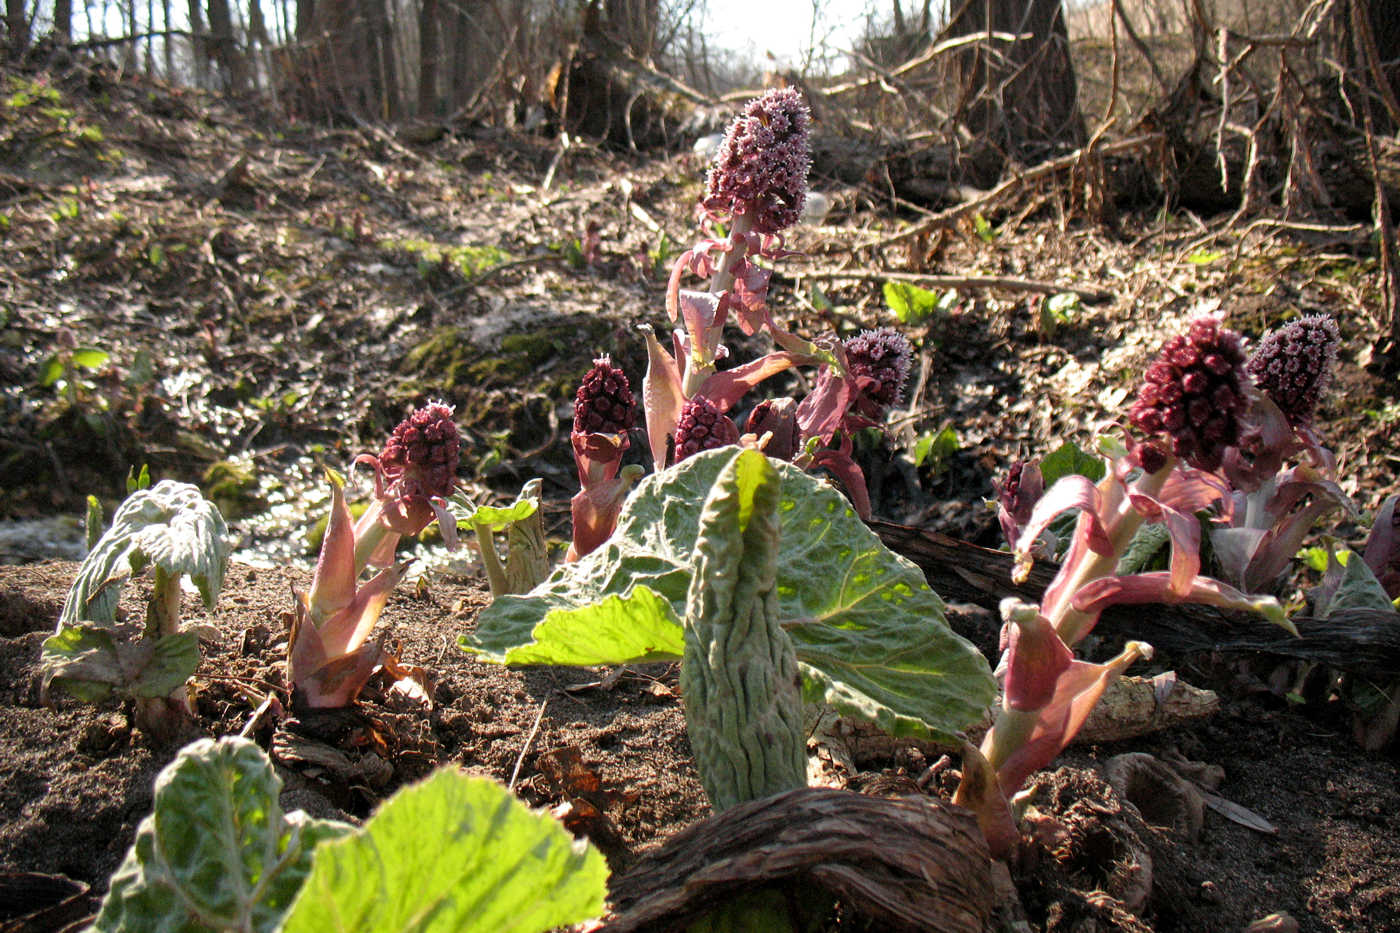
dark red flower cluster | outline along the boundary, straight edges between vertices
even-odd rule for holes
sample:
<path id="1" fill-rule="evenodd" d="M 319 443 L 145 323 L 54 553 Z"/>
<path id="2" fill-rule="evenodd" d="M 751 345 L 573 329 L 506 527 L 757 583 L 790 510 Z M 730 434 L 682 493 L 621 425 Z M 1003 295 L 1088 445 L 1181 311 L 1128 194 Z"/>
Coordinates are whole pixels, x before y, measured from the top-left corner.
<path id="1" fill-rule="evenodd" d="M 1240 433 L 1239 416 L 1246 407 L 1243 382 L 1245 358 L 1241 336 L 1221 327 L 1217 317 L 1194 318 L 1187 334 L 1170 339 L 1146 372 L 1145 381 L 1129 414 L 1131 424 L 1146 435 L 1163 435 L 1169 440 L 1172 453 L 1202 470 L 1218 469 L 1225 449 L 1237 443 Z M 1139 459 L 1150 472 L 1162 465 L 1160 452 L 1148 444 L 1139 450 Z"/>
<path id="2" fill-rule="evenodd" d="M 718 448 L 738 441 L 737 427 L 708 399 L 698 395 L 686 402 L 679 417 L 674 436 L 675 449 L 674 460 L 678 462 L 699 452 Z"/>
<path id="3" fill-rule="evenodd" d="M 796 223 L 804 205 L 810 164 L 810 111 L 797 90 L 789 88 L 772 90 L 750 103 L 729 128 L 709 172 L 703 207 L 713 215 L 748 215 L 753 231 L 760 234 L 774 234 Z"/>
<path id="4" fill-rule="evenodd" d="M 605 355 L 594 361 L 594 365 L 584 377 L 576 394 L 574 416 L 574 432 L 581 433 L 623 434 L 631 430 L 635 423 L 636 405 L 627 375 Z"/>
<path id="5" fill-rule="evenodd" d="M 1305 316 L 1266 336 L 1249 359 L 1246 370 L 1259 388 L 1269 396 L 1294 426 L 1310 422 L 1322 393 L 1330 382 L 1340 342 L 1340 335 L 1335 321 L 1328 315 Z"/>
<path id="6" fill-rule="evenodd" d="M 418 410 L 395 427 L 378 460 L 384 482 L 401 496 L 409 498 L 448 497 L 453 493 L 460 452 L 460 436 L 453 418 L 453 409 L 444 403 L 434 402 Z"/>
<path id="7" fill-rule="evenodd" d="M 875 410 L 867 413 L 874 417 L 882 415 L 885 410 L 902 402 L 904 388 L 912 364 L 912 346 L 904 335 L 889 326 L 874 330 L 866 330 L 844 342 L 848 366 L 851 374 L 856 380 L 864 398 L 872 402 Z"/>

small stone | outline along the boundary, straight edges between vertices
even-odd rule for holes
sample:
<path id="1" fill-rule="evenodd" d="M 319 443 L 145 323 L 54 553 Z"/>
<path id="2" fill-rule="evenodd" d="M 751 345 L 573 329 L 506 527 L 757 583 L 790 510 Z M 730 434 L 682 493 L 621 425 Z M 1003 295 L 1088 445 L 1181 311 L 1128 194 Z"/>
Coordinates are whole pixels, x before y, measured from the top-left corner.
<path id="1" fill-rule="evenodd" d="M 1286 912 L 1276 912 L 1256 920 L 1244 928 L 1244 933 L 1298 933 L 1299 923 Z"/>

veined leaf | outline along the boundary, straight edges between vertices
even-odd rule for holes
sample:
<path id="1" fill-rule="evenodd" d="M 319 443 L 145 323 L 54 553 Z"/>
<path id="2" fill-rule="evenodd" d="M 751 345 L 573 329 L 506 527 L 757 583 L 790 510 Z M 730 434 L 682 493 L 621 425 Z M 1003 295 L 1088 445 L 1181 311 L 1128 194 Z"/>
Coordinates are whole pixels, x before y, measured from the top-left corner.
<path id="1" fill-rule="evenodd" d="M 85 702 L 97 702 L 114 689 L 125 695 L 150 698 L 167 696 L 184 684 L 197 668 L 199 659 L 198 634 L 193 631 L 181 632 L 154 640 L 145 639 L 132 643 L 119 643 L 108 630 L 95 625 L 81 623 L 65 627 L 44 641 L 42 659 L 45 687 L 55 684 Z"/>
<path id="2" fill-rule="evenodd" d="M 442 769 L 418 785 L 402 790 L 385 803 L 357 834 L 319 847 L 312 870 L 281 928 L 284 933 L 408 933 L 534 933 L 596 917 L 604 912 L 607 867 L 600 853 L 586 842 L 574 840 L 562 826 L 547 815 L 531 812 L 505 788 L 485 778 L 471 777 L 453 769 Z"/>
<path id="3" fill-rule="evenodd" d="M 1106 470 L 1103 460 L 1085 452 L 1072 442 L 1067 441 L 1043 459 L 1040 465 L 1045 488 L 1048 488 L 1065 475 L 1074 474 L 1083 475 L 1096 482 L 1104 477 Z"/>
<path id="4" fill-rule="evenodd" d="M 217 741 L 204 738 L 184 748 L 156 779 L 154 812 L 140 823 L 134 845 L 112 879 L 110 889 L 92 929 L 98 933 L 140 931 L 194 933 L 237 930 L 262 932 L 274 930 L 310 870 L 312 849 L 319 842 L 344 835 L 352 829 L 346 824 L 309 818 L 300 812 L 284 815 L 277 800 L 281 784 L 265 754 L 252 741 L 227 736 Z"/>
<path id="5" fill-rule="evenodd" d="M 114 622 L 121 580 L 153 563 L 172 575 L 188 574 L 197 586 L 207 608 L 214 605 L 231 548 L 227 527 L 217 508 L 192 485 L 165 480 L 151 488 L 133 492 L 116 511 L 111 525 L 85 558 L 70 589 L 59 621 L 59 629 L 84 621 L 107 623 Z"/>
<path id="6" fill-rule="evenodd" d="M 789 464 L 774 461 L 781 480 L 779 567 L 777 577 L 780 619 L 795 643 L 807 701 L 829 701 L 845 714 L 872 720 L 895 735 L 950 736 L 977 719 L 996 694 L 984 657 L 947 627 L 942 603 L 914 564 L 887 550 L 834 488 Z M 647 659 L 681 656 L 680 622 L 690 581 L 701 508 L 721 470 L 740 451 L 732 447 L 693 456 L 675 467 L 643 479 L 625 504 L 615 532 L 605 545 L 575 563 L 565 565 L 528 595 L 500 597 L 480 615 L 476 632 L 460 640 L 464 649 L 501 663 L 612 664 L 636 659 L 627 652 L 645 650 Z M 619 645 L 618 634 L 634 630 L 631 645 Z"/>
<path id="7" fill-rule="evenodd" d="M 883 284 L 883 293 L 887 306 L 893 311 L 900 322 L 907 325 L 918 325 L 924 322 L 938 311 L 940 305 L 938 293 L 904 282 L 888 281 Z"/>

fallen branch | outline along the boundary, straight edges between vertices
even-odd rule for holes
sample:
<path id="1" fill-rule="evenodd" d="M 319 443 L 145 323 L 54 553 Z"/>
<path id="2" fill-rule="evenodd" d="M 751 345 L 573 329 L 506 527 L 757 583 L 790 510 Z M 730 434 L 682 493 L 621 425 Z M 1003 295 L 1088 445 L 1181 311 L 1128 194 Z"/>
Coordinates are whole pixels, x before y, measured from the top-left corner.
<path id="1" fill-rule="evenodd" d="M 1252 652 L 1322 663 L 1343 670 L 1385 677 L 1400 675 L 1400 613 L 1375 610 L 1345 610 L 1324 620 L 1302 615 L 1291 617 L 1301 636 L 1297 638 L 1257 616 L 1194 604 L 1140 606 L 1115 606 L 1106 611 L 1097 632 L 1147 642 L 1172 655 L 1208 652 Z M 931 588 L 948 602 L 971 602 L 994 610 L 1001 599 L 1011 595 L 1036 604 L 1059 568 L 1053 562 L 1037 561 L 1024 585 L 1011 582 L 1012 555 L 1008 552 L 989 549 L 929 530 L 879 521 L 869 523 L 887 546 L 922 568 Z"/>
<path id="2" fill-rule="evenodd" d="M 1092 149 L 1086 147 L 1013 176 L 982 196 L 941 212 L 901 232 L 858 245 L 855 249 L 870 248 L 884 248 L 921 235 L 939 228 L 954 226 L 958 220 L 970 214 L 975 213 L 1000 200 L 1013 191 L 1072 167 L 1089 155 L 1107 156 L 1120 154 L 1160 143 L 1164 138 L 1162 133 L 1149 133 L 1114 142 Z"/>
<path id="3" fill-rule="evenodd" d="M 1097 288 L 995 275 L 947 275 L 857 270 L 821 269 L 808 271 L 799 269 L 787 273 L 793 279 L 809 278 L 829 280 L 836 279 L 848 279 L 864 281 L 879 281 L 892 280 L 926 285 L 936 288 L 991 288 L 1047 294 L 1073 293 L 1089 304 L 1111 301 L 1116 297 L 1115 293 Z"/>

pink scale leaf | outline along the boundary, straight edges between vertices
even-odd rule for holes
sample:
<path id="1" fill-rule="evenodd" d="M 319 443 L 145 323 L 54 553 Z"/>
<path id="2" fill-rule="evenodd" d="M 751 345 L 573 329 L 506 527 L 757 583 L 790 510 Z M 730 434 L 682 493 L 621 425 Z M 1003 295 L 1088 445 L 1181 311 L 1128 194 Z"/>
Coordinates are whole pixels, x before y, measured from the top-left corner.
<path id="1" fill-rule="evenodd" d="M 668 442 L 674 434 L 677 421 L 686 400 L 682 389 L 680 373 L 674 360 L 661 345 L 649 327 L 645 331 L 649 363 L 643 382 L 643 395 L 647 432 L 655 469 L 660 470 L 667 466 Z"/>
<path id="2" fill-rule="evenodd" d="M 1120 604 L 1137 604 L 1190 602 L 1211 605 L 1226 609 L 1256 612 L 1293 634 L 1298 633 L 1277 600 L 1270 596 L 1252 596 L 1213 578 L 1198 576 L 1193 579 L 1188 592 L 1180 596 L 1172 590 L 1170 572 L 1157 572 L 1099 578 L 1086 584 L 1075 593 L 1072 601 L 1073 609 L 1096 618 L 1109 606 Z"/>
<path id="3" fill-rule="evenodd" d="M 1029 572 L 1032 562 L 1031 551 L 1038 537 L 1061 513 L 1074 509 L 1080 509 L 1080 518 L 1075 531 L 1075 540 L 1096 553 L 1106 555 L 1114 553 L 1101 514 L 1101 492 L 1092 480 L 1080 474 L 1068 474 L 1057 481 L 1040 497 L 1022 531 L 1015 550 L 1016 563 L 1012 578 L 1018 582 L 1023 582 Z M 1071 561 L 1067 558 L 1063 566 L 1069 566 Z"/>

